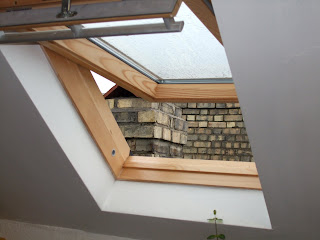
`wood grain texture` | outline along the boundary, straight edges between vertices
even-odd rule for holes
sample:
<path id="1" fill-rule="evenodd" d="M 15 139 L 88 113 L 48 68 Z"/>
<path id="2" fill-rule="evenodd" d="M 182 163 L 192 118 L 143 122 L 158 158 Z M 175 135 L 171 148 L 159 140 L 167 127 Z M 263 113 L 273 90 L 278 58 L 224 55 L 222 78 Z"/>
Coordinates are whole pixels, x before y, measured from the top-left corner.
<path id="1" fill-rule="evenodd" d="M 80 66 L 48 49 L 43 48 L 45 53 L 58 77 L 75 106 L 78 112 L 104 157 L 106 161 L 109 165 L 115 177 L 119 176 L 124 162 L 129 155 L 130 149 L 115 120 L 107 104 L 99 90 L 89 70 L 81 66 Z M 115 150 L 115 155 L 113 156 L 112 151 Z"/>
<path id="2" fill-rule="evenodd" d="M 156 101 L 163 102 L 218 102 L 216 103 L 223 102 L 238 102 L 238 98 L 236 92 L 234 84 L 158 84 L 156 88 Z"/>
<path id="3" fill-rule="evenodd" d="M 261 190 L 261 185 L 258 176 L 248 176 L 230 175 L 224 174 L 204 173 L 186 172 L 180 171 L 158 170 L 140 169 L 128 168 L 124 168 L 120 175 L 119 180 L 139 181 L 148 182 L 173 183 L 179 184 L 183 184 L 200 185 L 209 186 L 226 187 L 237 188 L 250 189 Z"/>
<path id="4" fill-rule="evenodd" d="M 201 160 L 191 159 L 169 158 L 150 157 L 136 156 L 129 156 L 124 165 L 125 168 L 155 169 L 162 170 L 182 171 L 187 172 L 210 173 L 217 173 L 224 174 L 237 175 L 258 176 L 257 169 L 255 163 L 251 162 L 239 162 L 229 161 Z"/>
<path id="5" fill-rule="evenodd" d="M 41 42 L 41 44 L 83 66 L 103 76 L 136 95 L 149 101 L 160 102 L 238 102 L 238 100 L 234 84 L 158 84 L 139 72 L 105 51 L 85 39 L 76 39 L 74 40 L 66 40 L 47 42 Z M 35 31 L 57 29 L 61 29 L 64 27 L 49 27 L 51 28 L 37 29 Z"/>
<path id="6" fill-rule="evenodd" d="M 177 14 L 181 6 L 183 0 L 177 0 L 177 2 L 174 8 L 172 14 L 171 12 L 171 17 L 175 17 Z"/>
<path id="7" fill-rule="evenodd" d="M 216 38 L 219 42 L 223 45 L 222 39 L 220 33 L 220 32 L 215 15 L 212 12 L 202 0 L 183 0 L 186 4 L 191 10 L 201 21 L 207 28 Z"/>
<path id="8" fill-rule="evenodd" d="M 91 70 L 112 81 L 136 95 L 150 101 L 155 100 L 155 89 L 158 84 L 112 55 L 85 39 L 75 39 L 73 40 L 64 40 L 45 42 L 41 42 L 40 44 L 50 49 L 67 58 L 84 67 Z M 47 30 L 62 29 L 65 27 L 49 27 L 51 28 L 35 29 L 36 31 Z"/>

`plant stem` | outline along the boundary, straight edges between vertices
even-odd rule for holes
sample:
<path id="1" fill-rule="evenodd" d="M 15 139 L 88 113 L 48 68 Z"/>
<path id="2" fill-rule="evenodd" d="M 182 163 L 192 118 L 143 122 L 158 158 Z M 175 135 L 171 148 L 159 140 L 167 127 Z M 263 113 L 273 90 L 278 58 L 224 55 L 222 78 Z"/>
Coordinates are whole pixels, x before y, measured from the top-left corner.
<path id="1" fill-rule="evenodd" d="M 216 218 L 215 220 L 215 225 L 216 235 L 216 239 L 218 239 L 218 234 L 217 227 Z"/>

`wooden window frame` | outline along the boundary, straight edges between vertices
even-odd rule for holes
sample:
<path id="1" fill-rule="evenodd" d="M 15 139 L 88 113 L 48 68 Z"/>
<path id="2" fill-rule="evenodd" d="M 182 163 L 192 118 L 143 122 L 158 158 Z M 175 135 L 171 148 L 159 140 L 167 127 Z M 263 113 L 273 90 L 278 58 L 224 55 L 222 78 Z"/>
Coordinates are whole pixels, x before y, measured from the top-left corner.
<path id="1" fill-rule="evenodd" d="M 208 7 L 204 2 L 203 0 L 183 0 L 189 8 L 198 18 L 206 27 L 215 37 L 219 42 L 223 45 L 223 44 L 220 32 L 216 18 L 215 14 Z"/>
<path id="2" fill-rule="evenodd" d="M 120 60 L 116 57 L 97 46 L 86 39 L 75 39 L 71 40 L 65 40 L 40 42 L 40 44 L 50 49 L 84 67 L 91 70 L 108 79 L 131 92 L 137 96 L 149 101 L 156 102 L 214 102 L 218 103 L 229 102 L 238 102 L 238 98 L 236 92 L 234 84 L 230 83 L 218 84 L 159 84 L 155 82 L 135 69 Z M 187 5 L 217 39 L 222 43 L 222 41 L 216 19 L 213 13 L 202 0 L 183 0 Z M 55 30 L 64 29 L 67 27 L 61 26 L 32 28 L 31 31 Z M 179 10 L 182 0 L 178 0 L 173 14 L 171 15 L 175 16 Z M 25 1 L 40 1 L 38 0 L 22 0 Z"/>
<path id="3" fill-rule="evenodd" d="M 46 48 L 43 49 L 56 74 L 69 96 L 108 164 L 114 176 L 118 180 L 153 182 L 187 184 L 199 185 L 250 189 L 261 190 L 261 185 L 255 163 L 239 162 L 231 162 L 184 159 L 155 158 L 145 157 L 137 157 L 129 156 L 130 150 L 128 145 L 119 127 L 116 122 L 108 105 L 99 90 L 88 68 L 78 64 L 78 61 L 73 61 Z M 114 71 L 119 66 L 124 66 L 118 63 L 108 68 Z M 190 97 L 178 99 L 185 102 L 190 100 L 195 101 Z M 131 76 L 131 72 L 125 73 L 121 76 Z M 118 70 L 118 74 L 122 72 Z"/>
<path id="4" fill-rule="evenodd" d="M 158 84 L 122 61 L 85 39 L 76 39 L 45 42 L 40 43 L 53 68 L 81 117 L 88 130 L 99 148 L 110 168 L 115 178 L 120 180 L 187 184 L 252 189 L 261 190 L 261 185 L 255 163 L 239 162 L 230 162 L 199 160 L 140 157 L 129 156 L 130 149 L 109 107 L 99 90 L 89 70 L 91 70 L 112 81 L 133 93 L 137 96 L 149 101 L 158 102 L 238 102 L 237 96 L 234 84 Z M 222 41 L 216 19 L 212 11 L 200 0 L 185 0 L 186 4 L 220 42 Z M 32 28 L 33 31 L 64 29 L 63 25 L 54 27 Z M 174 15 L 176 14 L 182 1 L 178 1 Z"/>
<path id="5" fill-rule="evenodd" d="M 149 101 L 156 102 L 228 102 L 238 102 L 238 100 L 234 84 L 230 83 L 220 84 L 159 84 L 155 82 L 135 69 L 120 60 L 89 41 L 85 39 L 74 39 L 72 40 L 65 40 L 42 42 L 40 44 L 50 49 L 80 65 L 97 73 L 131 92 L 137 96 Z M 50 27 L 46 28 L 34 28 L 33 31 L 52 30 L 62 29 L 65 27 Z"/>

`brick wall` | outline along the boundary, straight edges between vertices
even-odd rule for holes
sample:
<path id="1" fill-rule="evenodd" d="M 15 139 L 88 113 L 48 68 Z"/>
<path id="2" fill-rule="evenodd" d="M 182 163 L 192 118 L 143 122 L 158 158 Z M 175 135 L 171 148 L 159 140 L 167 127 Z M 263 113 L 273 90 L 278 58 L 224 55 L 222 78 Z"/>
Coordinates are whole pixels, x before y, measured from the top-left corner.
<path id="1" fill-rule="evenodd" d="M 187 141 L 187 122 L 182 117 L 182 109 L 171 103 L 151 103 L 139 98 L 116 98 L 114 99 L 108 99 L 107 101 L 115 118 L 131 149 L 131 155 L 163 157 L 183 157 L 183 145 L 185 145 Z"/>
<path id="2" fill-rule="evenodd" d="M 116 98 L 107 100 L 115 118 L 129 145 L 133 155 L 147 156 L 172 157 L 177 157 L 193 159 L 216 160 L 243 161 L 253 161 L 250 144 L 248 139 L 239 104 L 235 103 L 179 103 L 174 104 L 170 103 L 151 103 L 139 98 Z"/>
<path id="3" fill-rule="evenodd" d="M 181 103 L 176 105 L 182 108 L 182 118 L 188 121 L 188 138 L 187 143 L 183 148 L 184 158 L 196 159 L 215 160 L 244 161 L 253 161 L 253 158 L 250 145 L 243 120 L 239 104 L 235 103 Z"/>

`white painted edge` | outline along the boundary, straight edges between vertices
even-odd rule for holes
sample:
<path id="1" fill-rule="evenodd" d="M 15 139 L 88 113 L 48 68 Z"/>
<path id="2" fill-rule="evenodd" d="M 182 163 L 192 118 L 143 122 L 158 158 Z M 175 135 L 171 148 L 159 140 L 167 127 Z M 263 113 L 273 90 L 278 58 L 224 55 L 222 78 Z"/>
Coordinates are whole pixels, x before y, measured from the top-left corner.
<path id="1" fill-rule="evenodd" d="M 258 228 L 271 229 L 270 221 L 268 215 L 262 191 L 202 186 L 176 184 L 148 183 L 124 181 L 116 181 L 108 197 L 103 209 L 107 211 L 164 218 L 189 221 L 202 222 L 209 222 L 206 220 L 213 217 L 213 210 L 216 209 L 219 217 L 223 219 L 223 223 L 229 225 L 241 226 Z"/>
<path id="2" fill-rule="evenodd" d="M 51 67 L 40 47 L 36 45 L 11 46 L 3 44 L 0 48 L 9 63 L 46 123 L 92 196 L 102 211 L 140 215 L 197 222 L 207 222 L 207 219 L 212 217 L 212 209 L 217 209 L 220 217 L 224 219 L 224 224 L 267 229 L 271 229 L 271 225 L 262 191 L 224 188 L 186 185 L 115 181 L 109 168 L 78 114 Z"/>
<path id="3" fill-rule="evenodd" d="M 52 133 L 91 194 L 100 208 L 102 208 L 108 193 L 107 189 L 111 189 L 114 182 L 115 181 L 111 172 L 92 138 L 86 128 L 68 96 L 53 70 L 42 50 L 38 45 L 24 45 L 16 46 L 2 45 L 0 48 L 10 65 L 45 122 Z"/>

